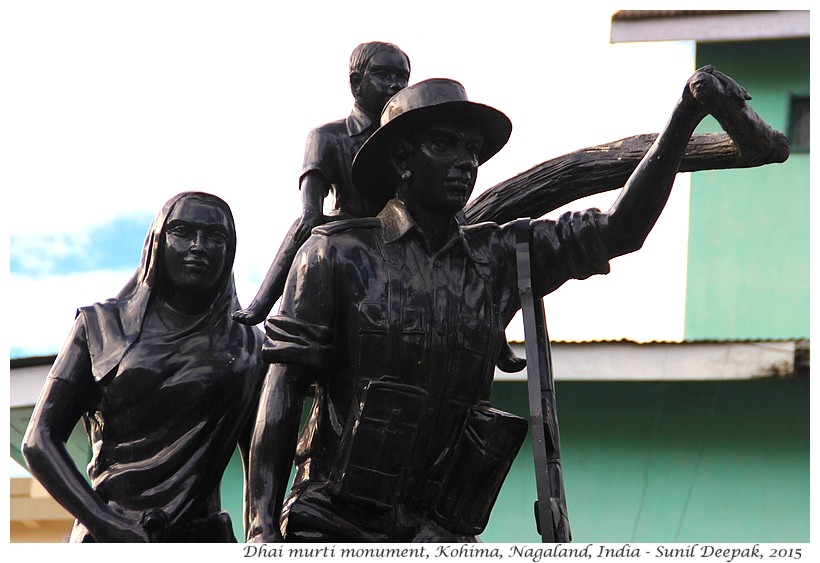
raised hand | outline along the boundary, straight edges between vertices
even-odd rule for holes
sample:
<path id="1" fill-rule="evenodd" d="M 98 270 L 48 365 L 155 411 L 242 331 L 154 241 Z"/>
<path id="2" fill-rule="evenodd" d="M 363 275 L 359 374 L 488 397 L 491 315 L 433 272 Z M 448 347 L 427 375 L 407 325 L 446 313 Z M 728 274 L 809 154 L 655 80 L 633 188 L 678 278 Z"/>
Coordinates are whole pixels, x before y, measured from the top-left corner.
<path id="1" fill-rule="evenodd" d="M 735 115 L 746 105 L 746 101 L 752 99 L 748 92 L 732 78 L 715 69 L 710 64 L 697 70 L 688 81 L 684 94 L 684 98 L 689 94 L 694 98 L 706 112 L 712 115 L 720 121 Z"/>

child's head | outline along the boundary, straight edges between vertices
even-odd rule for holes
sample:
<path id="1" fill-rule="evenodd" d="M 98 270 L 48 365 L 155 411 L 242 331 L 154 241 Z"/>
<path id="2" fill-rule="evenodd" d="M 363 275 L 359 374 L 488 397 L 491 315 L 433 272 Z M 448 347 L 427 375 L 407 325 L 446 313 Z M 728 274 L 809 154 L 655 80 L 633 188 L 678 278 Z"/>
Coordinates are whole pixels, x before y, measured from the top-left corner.
<path id="1" fill-rule="evenodd" d="M 410 64 L 409 57 L 398 47 L 392 43 L 380 42 L 369 42 L 358 45 L 351 54 L 349 68 L 349 74 L 351 90 L 358 106 L 373 119 L 377 120 L 380 113 L 387 101 L 396 93 L 408 85 L 410 71 Z"/>

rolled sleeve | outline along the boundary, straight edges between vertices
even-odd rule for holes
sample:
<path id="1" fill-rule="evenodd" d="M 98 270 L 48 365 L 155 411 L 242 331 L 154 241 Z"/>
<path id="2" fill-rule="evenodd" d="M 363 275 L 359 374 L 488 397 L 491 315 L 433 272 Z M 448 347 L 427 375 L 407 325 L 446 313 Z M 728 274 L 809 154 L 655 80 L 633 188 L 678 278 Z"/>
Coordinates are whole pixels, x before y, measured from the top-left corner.
<path id="1" fill-rule="evenodd" d="M 333 259 L 335 255 L 328 237 L 314 234 L 297 253 L 288 276 L 278 315 L 269 318 L 265 325 L 266 337 L 263 346 L 263 357 L 270 363 L 285 363 L 302 365 L 311 370 L 317 378 L 325 371 L 331 356 L 334 339 L 334 270 Z"/>
<path id="2" fill-rule="evenodd" d="M 542 296 L 552 292 L 569 279 L 584 279 L 596 274 L 607 274 L 610 270 L 608 253 L 605 241 L 601 235 L 607 216 L 596 209 L 589 209 L 584 211 L 564 213 L 557 221 L 545 220 L 533 221 L 531 244 L 533 260 L 532 265 L 538 291 Z"/>
<path id="3" fill-rule="evenodd" d="M 300 181 L 307 173 L 316 173 L 320 175 L 326 183 L 329 186 L 335 176 L 335 161 L 334 156 L 338 151 L 337 143 L 333 136 L 327 134 L 322 128 L 318 128 L 311 131 L 306 139 L 303 165 L 300 174 Z"/>
<path id="4" fill-rule="evenodd" d="M 309 322 L 285 315 L 276 315 L 268 319 L 265 324 L 266 336 L 263 346 L 263 357 L 270 363 L 281 363 L 301 365 L 316 373 L 321 373 L 327 367 L 332 349 L 333 337 L 333 332 L 331 328 Z"/>

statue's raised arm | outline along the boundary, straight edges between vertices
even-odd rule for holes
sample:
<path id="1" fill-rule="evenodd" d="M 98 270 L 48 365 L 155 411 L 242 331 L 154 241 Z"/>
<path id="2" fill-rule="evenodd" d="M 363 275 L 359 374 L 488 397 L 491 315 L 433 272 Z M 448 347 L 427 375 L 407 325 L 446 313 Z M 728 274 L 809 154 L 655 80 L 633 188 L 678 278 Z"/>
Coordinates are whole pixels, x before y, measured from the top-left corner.
<path id="1" fill-rule="evenodd" d="M 568 203 L 587 196 L 621 188 L 656 139 L 657 134 L 643 134 L 608 143 L 589 147 L 546 161 L 492 187 L 478 196 L 466 206 L 465 213 L 469 223 L 492 221 L 502 223 L 521 217 L 539 217 Z M 751 98 L 742 87 L 720 114 L 714 116 L 724 129 L 724 133 L 695 134 L 691 137 L 677 172 L 691 172 L 714 169 L 745 168 L 783 162 L 789 157 L 789 144 L 785 135 L 769 126 L 746 101 Z M 714 74 L 723 74 L 711 69 Z"/>

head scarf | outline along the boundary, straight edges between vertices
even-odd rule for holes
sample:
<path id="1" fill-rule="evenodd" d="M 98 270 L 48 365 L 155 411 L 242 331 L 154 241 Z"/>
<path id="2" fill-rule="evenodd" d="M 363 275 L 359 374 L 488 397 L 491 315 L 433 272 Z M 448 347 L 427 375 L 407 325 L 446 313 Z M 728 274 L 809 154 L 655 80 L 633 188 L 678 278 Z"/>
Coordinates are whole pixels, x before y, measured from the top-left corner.
<path id="1" fill-rule="evenodd" d="M 225 215 L 228 225 L 227 256 L 217 286 L 218 290 L 207 312 L 194 326 L 186 328 L 185 332 L 208 330 L 212 347 L 224 348 L 238 356 L 245 356 L 256 353 L 253 349 L 257 341 L 254 329 L 235 322 L 230 318 L 231 313 L 239 308 L 232 271 L 236 250 L 236 233 L 233 217 L 229 206 L 221 198 L 202 192 L 183 192 L 168 200 L 154 220 L 145 240 L 139 268 L 116 298 L 80 309 L 78 313 L 85 316 L 93 376 L 98 382 L 115 370 L 128 350 L 139 340 L 148 306 L 158 287 L 162 274 L 161 250 L 165 240 L 165 229 L 167 220 L 176 207 L 191 199 L 195 199 L 218 206 Z M 168 338 L 177 336 L 169 332 Z"/>

